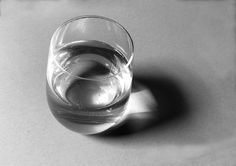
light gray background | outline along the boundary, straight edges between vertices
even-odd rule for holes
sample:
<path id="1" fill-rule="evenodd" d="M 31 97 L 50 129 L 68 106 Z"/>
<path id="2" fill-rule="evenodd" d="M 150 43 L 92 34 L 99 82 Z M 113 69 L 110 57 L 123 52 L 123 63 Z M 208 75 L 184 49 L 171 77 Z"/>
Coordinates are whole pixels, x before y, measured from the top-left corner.
<path id="1" fill-rule="evenodd" d="M 235 53 L 235 2 L 231 0 L 149 0 L 145 1 L 139 0 L 121 0 L 117 1 L 105 0 L 96 1 L 88 0 L 53 0 L 49 1 L 43 0 L 34 1 L 26 0 L 11 1 L 3 0 L 0 5 L 1 9 L 0 24 L 0 166 L 31 166 L 52 165 L 63 166 L 68 165 L 73 166 L 77 165 L 86 166 L 113 166 L 124 165 L 135 166 L 139 165 L 176 166 L 191 165 L 230 166 L 236 165 L 236 126 Z M 191 115 L 180 121 L 167 124 L 152 130 L 125 137 L 113 138 L 102 137 L 100 138 L 83 136 L 66 129 L 57 122 L 51 114 L 47 105 L 45 94 L 45 80 L 46 66 L 49 42 L 53 32 L 61 23 L 70 18 L 86 14 L 95 14 L 113 18 L 125 26 L 132 35 L 135 45 L 135 52 L 134 73 L 155 75 L 162 71 L 180 83 L 191 103 Z"/>

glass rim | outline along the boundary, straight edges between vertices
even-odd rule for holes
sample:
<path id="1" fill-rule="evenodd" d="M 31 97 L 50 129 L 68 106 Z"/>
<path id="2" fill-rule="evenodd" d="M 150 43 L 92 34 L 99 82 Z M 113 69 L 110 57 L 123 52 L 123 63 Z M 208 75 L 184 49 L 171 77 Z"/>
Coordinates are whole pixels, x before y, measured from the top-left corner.
<path id="1" fill-rule="evenodd" d="M 127 64 L 125 66 L 127 69 L 130 66 L 133 60 L 134 54 L 134 44 L 131 35 L 129 33 L 121 24 L 114 20 L 110 18 L 102 16 L 96 15 L 82 15 L 70 19 L 62 23 L 55 31 L 52 36 L 52 37 L 51 41 L 53 38 L 58 32 L 60 30 L 65 26 L 70 23 L 81 19 L 89 19 L 87 18 L 98 19 L 105 20 L 110 22 L 113 23 L 119 27 L 127 34 L 131 44 L 130 48 L 131 54 L 129 59 L 128 60 Z M 67 71 L 53 58 L 53 60 L 61 70 L 62 70 L 66 73 L 73 77 L 75 77 L 79 79 L 87 80 L 92 81 L 99 81 L 108 79 L 114 77 L 120 73 L 122 71 L 119 71 L 113 75 L 111 76 L 106 77 L 97 79 L 89 78 L 84 77 L 76 76 Z"/>

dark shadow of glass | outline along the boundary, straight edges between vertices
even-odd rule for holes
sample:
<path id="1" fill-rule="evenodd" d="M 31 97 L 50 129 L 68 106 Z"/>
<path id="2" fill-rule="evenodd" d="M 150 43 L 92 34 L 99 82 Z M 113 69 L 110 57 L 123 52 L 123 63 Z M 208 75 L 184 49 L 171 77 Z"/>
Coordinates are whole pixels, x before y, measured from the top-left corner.
<path id="1" fill-rule="evenodd" d="M 153 68 L 148 68 L 141 70 L 134 76 L 133 85 L 133 89 L 128 106 L 131 111 L 126 119 L 118 126 L 104 132 L 91 137 L 99 141 L 103 141 L 107 143 L 118 144 L 129 146 L 134 146 L 138 145 L 143 146 L 151 145 L 151 146 L 167 144 L 204 144 L 209 142 L 211 143 L 223 140 L 229 138 L 230 134 L 229 131 L 224 129 L 226 125 L 231 125 L 226 121 L 222 121 L 223 124 L 219 123 L 218 119 L 222 116 L 219 107 L 221 99 L 219 98 L 218 89 L 215 84 L 212 84 L 209 80 L 205 79 L 191 68 L 188 67 L 176 62 L 163 62 L 163 64 L 159 64 L 159 67 Z"/>
<path id="2" fill-rule="evenodd" d="M 138 102 L 142 104 L 147 105 L 148 101 L 146 101 L 151 99 L 146 97 L 144 93 L 137 93 L 147 90 L 149 90 L 152 95 L 151 96 L 154 99 L 152 103 L 143 108 L 149 110 L 142 110 L 140 111 L 132 110 L 132 114 L 128 115 L 127 119 L 123 123 L 116 127 L 103 133 L 99 134 L 99 136 L 106 137 L 113 137 L 126 136 L 131 135 L 135 133 L 139 133 L 150 130 L 158 126 L 164 125 L 168 123 L 173 121 L 180 120 L 188 116 L 189 110 L 189 103 L 187 98 L 178 83 L 174 80 L 165 76 L 157 77 L 138 77 L 134 77 L 133 84 L 132 95 L 138 94 L 139 100 L 137 101 L 134 98 L 133 104 L 136 104 L 135 102 Z M 133 107 L 137 109 L 139 108 Z"/>

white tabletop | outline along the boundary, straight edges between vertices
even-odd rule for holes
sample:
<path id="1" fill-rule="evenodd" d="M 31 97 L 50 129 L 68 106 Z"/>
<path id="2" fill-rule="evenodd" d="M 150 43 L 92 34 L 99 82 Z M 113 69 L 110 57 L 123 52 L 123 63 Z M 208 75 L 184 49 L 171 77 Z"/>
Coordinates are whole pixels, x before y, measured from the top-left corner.
<path id="1" fill-rule="evenodd" d="M 111 1 L 107 0 L 97 1 L 84 0 L 79 1 L 71 0 L 40 0 L 36 1 L 24 0 L 2 0 L 0 4 L 0 104 L 0 166 L 42 166 L 47 165 L 68 166 L 111 166 L 126 165 L 133 166 L 142 165 L 173 166 L 206 165 L 213 166 L 236 165 L 236 120 L 235 57 L 236 53 L 235 44 L 235 2 L 231 0 L 163 0 L 155 1 L 129 0 Z M 162 76 L 178 86 L 189 106 L 186 115 L 181 118 L 170 119 L 149 129 L 125 135 L 95 137 L 91 136 L 84 136 L 66 129 L 54 119 L 47 105 L 45 93 L 45 75 L 49 42 L 53 32 L 61 23 L 70 18 L 86 14 L 101 15 L 115 19 L 127 28 L 134 40 L 135 50 L 134 73 L 138 77 L 148 76 L 153 78 Z"/>

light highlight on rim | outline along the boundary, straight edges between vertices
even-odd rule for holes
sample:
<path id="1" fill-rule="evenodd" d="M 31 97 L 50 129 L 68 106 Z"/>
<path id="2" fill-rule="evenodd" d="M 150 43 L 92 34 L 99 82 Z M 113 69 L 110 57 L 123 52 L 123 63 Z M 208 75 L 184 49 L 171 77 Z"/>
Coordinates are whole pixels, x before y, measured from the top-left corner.
<path id="1" fill-rule="evenodd" d="M 75 17 L 66 21 L 59 26 L 53 34 L 50 44 L 50 50 L 48 51 L 52 51 L 51 48 L 53 41 L 53 40 L 57 34 L 58 36 L 59 31 L 64 27 L 70 23 L 78 20 L 85 19 L 99 19 L 111 22 L 112 23 L 113 23 L 123 30 L 127 35 L 130 41 L 130 45 L 129 47 L 131 54 L 126 65 L 124 66 L 127 68 L 130 66 L 133 60 L 134 52 L 134 46 L 133 41 L 130 34 L 129 33 L 121 24 L 114 20 L 106 17 L 95 15 L 84 15 L 82 16 Z M 111 76 L 106 77 L 98 79 L 94 79 L 82 77 L 74 75 L 67 71 L 59 64 L 58 63 L 55 59 L 55 57 L 52 58 L 54 59 L 52 59 L 61 70 L 71 76 L 76 78 L 85 80 L 94 81 L 99 81 L 108 79 L 117 75 L 123 71 L 120 71 L 115 74 Z M 119 50 L 115 49 L 116 51 L 120 52 Z"/>

